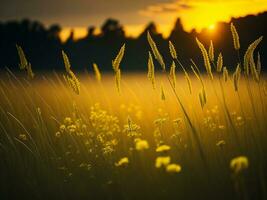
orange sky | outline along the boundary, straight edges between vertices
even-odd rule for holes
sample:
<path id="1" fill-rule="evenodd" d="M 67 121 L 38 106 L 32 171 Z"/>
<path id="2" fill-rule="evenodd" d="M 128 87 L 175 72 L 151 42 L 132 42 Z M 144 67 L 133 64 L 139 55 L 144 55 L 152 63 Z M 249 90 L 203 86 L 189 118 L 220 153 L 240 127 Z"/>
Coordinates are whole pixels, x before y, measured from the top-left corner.
<path id="1" fill-rule="evenodd" d="M 15 19 L 29 18 L 38 20 L 47 25 L 54 23 L 59 23 L 63 28 L 61 35 L 63 40 L 67 38 L 72 27 L 74 29 L 76 38 L 82 37 L 86 35 L 88 25 L 94 25 L 99 28 L 105 20 L 110 17 L 118 19 L 124 25 L 127 35 L 136 36 L 143 30 L 146 24 L 152 21 L 156 22 L 160 31 L 167 37 L 177 17 L 181 17 L 185 30 L 189 31 L 195 27 L 198 31 L 203 28 L 211 26 L 219 21 L 229 21 L 231 17 L 235 17 L 244 16 L 248 14 L 256 14 L 260 12 L 267 11 L 267 0 L 74 0 L 29 0 L 25 1 L 17 0 L 9 0 L 1 3 L 0 12 L 0 21 Z"/>
<path id="2" fill-rule="evenodd" d="M 203 28 L 212 27 L 219 21 L 229 21 L 231 17 L 235 17 L 244 16 L 250 14 L 256 14 L 267 10 L 267 0 L 199 0 L 183 0 L 181 1 L 174 1 L 170 3 L 163 3 L 153 4 L 137 12 L 136 15 L 142 16 L 145 18 L 155 21 L 158 25 L 159 31 L 163 33 L 164 36 L 168 36 L 169 33 L 177 17 L 181 17 L 185 30 L 189 31 L 195 27 L 199 32 Z M 125 24 L 125 28 L 127 35 L 136 36 L 144 29 L 145 25 L 143 24 Z M 82 27 L 75 27 L 75 38 L 83 37 L 86 33 L 86 28 Z M 62 40 L 69 36 L 70 28 L 65 28 L 62 33 Z M 183 5 L 188 6 L 184 8 Z M 215 25 L 214 32 L 216 29 Z"/>

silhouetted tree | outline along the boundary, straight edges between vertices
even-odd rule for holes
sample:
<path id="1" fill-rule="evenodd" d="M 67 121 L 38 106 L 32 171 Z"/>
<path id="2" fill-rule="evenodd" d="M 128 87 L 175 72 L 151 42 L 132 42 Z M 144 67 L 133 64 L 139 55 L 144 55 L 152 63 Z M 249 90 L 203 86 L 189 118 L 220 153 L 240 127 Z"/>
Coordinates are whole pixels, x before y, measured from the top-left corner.
<path id="1" fill-rule="evenodd" d="M 58 40 L 56 39 L 60 39 L 59 36 L 62 29 L 59 25 L 55 24 L 53 25 L 51 25 L 48 30 L 48 35 L 52 38 Z"/>
<path id="2" fill-rule="evenodd" d="M 105 23 L 102 25 L 101 30 L 104 37 L 110 38 L 125 37 L 125 33 L 123 28 L 121 24 L 120 24 L 118 20 L 112 19 L 107 19 Z"/>
<path id="3" fill-rule="evenodd" d="M 90 38 L 95 36 L 95 28 L 96 30 L 95 26 L 92 26 L 88 27 L 87 37 Z"/>

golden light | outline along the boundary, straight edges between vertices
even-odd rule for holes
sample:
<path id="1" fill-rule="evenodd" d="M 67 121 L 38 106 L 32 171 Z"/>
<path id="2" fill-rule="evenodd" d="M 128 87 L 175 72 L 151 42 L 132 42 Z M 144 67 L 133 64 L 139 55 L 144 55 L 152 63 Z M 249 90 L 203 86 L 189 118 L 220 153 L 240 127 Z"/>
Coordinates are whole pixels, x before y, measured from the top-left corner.
<path id="1" fill-rule="evenodd" d="M 207 28 L 211 30 L 217 29 L 215 25 L 214 28 L 212 24 L 216 25 L 216 23 L 220 21 L 225 22 L 229 22 L 232 17 L 236 17 L 245 16 L 249 14 L 254 14 L 265 11 L 267 8 L 267 0 L 257 0 L 253 1 L 245 0 L 217 1 L 192 1 L 193 9 L 186 11 L 182 12 L 181 15 L 186 30 L 190 31 L 190 29 L 195 28 L 199 31 L 203 28 Z"/>
<path id="2" fill-rule="evenodd" d="M 217 29 L 216 24 L 218 22 L 229 22 L 232 17 L 240 17 L 245 16 L 249 14 L 256 14 L 260 12 L 264 12 L 267 8 L 267 0 L 227 0 L 223 1 L 215 0 L 181 0 L 181 2 L 187 2 L 191 9 L 180 9 L 178 14 L 178 12 L 160 11 L 160 9 L 155 11 L 155 8 L 148 7 L 146 10 L 141 10 L 143 11 L 138 13 L 142 16 L 150 17 L 160 25 L 163 24 L 171 24 L 179 17 L 181 18 L 185 30 L 190 32 L 193 28 L 194 29 L 199 32 L 204 28 L 213 32 Z M 158 5 L 165 8 L 168 4 L 160 4 Z M 173 6 L 177 5 L 177 1 L 173 1 Z M 167 30 L 164 31 L 167 32 Z"/>
<path id="3" fill-rule="evenodd" d="M 74 33 L 74 40 L 75 40 L 85 37 L 87 34 L 87 28 L 85 27 L 77 27 L 69 28 L 71 27 L 66 27 L 61 31 L 60 36 L 61 40 L 64 42 L 68 39 L 71 33 L 72 30 Z"/>
<path id="4" fill-rule="evenodd" d="M 210 24 L 212 25 L 209 25 L 208 29 L 211 31 L 214 31 L 215 27 L 215 24 Z"/>

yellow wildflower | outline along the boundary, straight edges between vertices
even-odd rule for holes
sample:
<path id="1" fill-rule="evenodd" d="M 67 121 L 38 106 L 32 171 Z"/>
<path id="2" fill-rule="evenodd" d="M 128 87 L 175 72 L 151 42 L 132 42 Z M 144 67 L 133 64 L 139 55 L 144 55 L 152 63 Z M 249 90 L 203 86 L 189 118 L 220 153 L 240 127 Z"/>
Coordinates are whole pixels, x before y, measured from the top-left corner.
<path id="1" fill-rule="evenodd" d="M 149 148 L 149 145 L 147 141 L 145 140 L 139 139 L 139 138 L 135 140 L 135 146 L 136 150 L 141 151 Z"/>
<path id="2" fill-rule="evenodd" d="M 161 157 L 163 156 L 159 157 L 156 158 L 155 167 L 157 168 L 161 168 L 163 166 L 167 166 L 169 164 L 171 160 L 170 156 Z"/>
<path id="3" fill-rule="evenodd" d="M 181 171 L 182 167 L 180 165 L 176 164 L 169 164 L 168 166 L 167 164 L 166 170 L 167 172 L 172 173 L 179 173 Z"/>
<path id="4" fill-rule="evenodd" d="M 70 117 L 66 117 L 64 120 L 64 122 L 65 124 L 70 125 L 72 123 L 72 119 Z"/>
<path id="5" fill-rule="evenodd" d="M 156 152 L 165 152 L 170 150 L 172 148 L 170 146 L 166 145 L 159 145 L 161 146 L 157 147 Z"/>
<path id="6" fill-rule="evenodd" d="M 238 156 L 240 157 L 236 157 L 232 159 L 230 163 L 230 168 L 235 172 L 233 173 L 237 174 L 248 168 L 249 164 L 248 158 L 245 156 Z"/>

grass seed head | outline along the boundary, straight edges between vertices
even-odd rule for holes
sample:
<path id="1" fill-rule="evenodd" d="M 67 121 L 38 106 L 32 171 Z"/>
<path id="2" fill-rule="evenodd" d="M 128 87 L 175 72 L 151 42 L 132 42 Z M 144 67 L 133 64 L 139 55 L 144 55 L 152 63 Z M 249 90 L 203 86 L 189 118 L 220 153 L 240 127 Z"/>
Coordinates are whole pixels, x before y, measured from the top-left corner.
<path id="1" fill-rule="evenodd" d="M 173 59 L 177 59 L 177 53 L 173 44 L 170 40 L 169 42 L 169 47 L 170 53 Z"/>
<path id="2" fill-rule="evenodd" d="M 254 52 L 257 47 L 262 40 L 263 38 L 262 36 L 260 37 L 250 44 L 247 49 L 244 56 L 244 70 L 246 75 L 248 76 L 249 74 L 249 66 L 254 63 L 253 56 Z"/>
<path id="3" fill-rule="evenodd" d="M 210 41 L 209 52 L 208 50 L 210 61 L 213 62 L 214 60 L 214 48 L 212 40 Z"/>
<path id="4" fill-rule="evenodd" d="M 222 71 L 223 63 L 223 58 L 222 53 L 220 53 L 217 60 L 217 72 L 221 72 Z"/>
<path id="5" fill-rule="evenodd" d="M 233 40 L 234 48 L 235 50 L 239 50 L 240 48 L 239 36 L 237 31 L 233 23 L 231 23 L 230 27 L 231 25 L 231 31 Z"/>
<path id="6" fill-rule="evenodd" d="M 124 56 L 125 50 L 125 44 L 122 44 L 124 45 L 120 48 L 119 52 L 116 57 L 112 62 L 113 69 L 115 72 L 120 68 L 120 64 Z"/>
<path id="7" fill-rule="evenodd" d="M 203 58 L 205 67 L 208 74 L 211 80 L 212 78 L 213 80 L 213 74 L 212 74 L 210 62 L 209 57 L 207 51 L 202 43 L 196 38 L 196 42 L 197 42 L 199 48 L 200 48 Z"/>
<path id="8" fill-rule="evenodd" d="M 229 77 L 229 76 L 228 72 L 227 67 L 223 67 L 223 78 L 226 83 L 227 81 Z"/>
<path id="9" fill-rule="evenodd" d="M 172 82 L 174 89 L 176 86 L 176 75 L 175 71 L 176 67 L 175 62 L 173 61 L 171 66 L 170 69 L 170 75 L 169 75 Z"/>
<path id="10" fill-rule="evenodd" d="M 159 63 L 161 66 L 163 71 L 165 71 L 166 67 L 165 63 L 164 62 L 163 58 L 158 49 L 156 44 L 152 38 L 149 32 L 147 32 L 147 39 L 149 44 L 151 48 L 155 58 Z"/>

